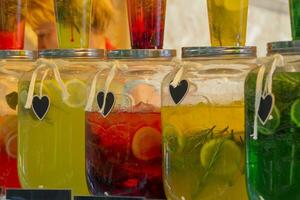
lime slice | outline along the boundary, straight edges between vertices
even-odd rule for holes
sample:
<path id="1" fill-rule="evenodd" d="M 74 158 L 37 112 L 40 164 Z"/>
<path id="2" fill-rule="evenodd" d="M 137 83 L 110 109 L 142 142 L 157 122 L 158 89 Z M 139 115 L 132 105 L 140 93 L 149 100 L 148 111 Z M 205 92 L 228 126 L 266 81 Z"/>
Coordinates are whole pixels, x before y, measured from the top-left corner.
<path id="1" fill-rule="evenodd" d="M 60 86 L 59 85 L 56 80 L 48 80 L 44 82 L 43 89 L 44 89 L 46 94 L 51 98 L 51 101 L 56 103 L 58 102 L 62 102 L 62 90 Z"/>
<path id="2" fill-rule="evenodd" d="M 231 140 L 222 138 L 219 139 L 213 139 L 208 142 L 204 144 L 200 152 L 200 159 L 202 166 L 213 174 L 218 175 L 231 175 L 236 172 L 240 168 L 240 164 L 242 157 L 241 151 L 237 144 Z"/>
<path id="3" fill-rule="evenodd" d="M 274 134 L 276 130 L 280 124 L 280 120 L 281 116 L 280 117 L 280 112 L 276 106 L 275 105 L 272 113 L 269 119 L 265 125 L 261 124 L 261 123 L 258 119 L 258 129 L 259 133 L 263 134 L 264 135 L 270 135 Z"/>
<path id="4" fill-rule="evenodd" d="M 175 152 L 183 148 L 184 144 L 184 138 L 182 135 L 182 134 L 179 129 L 174 126 L 170 124 L 167 124 L 163 129 L 163 136 L 165 140 L 164 143 L 166 143 L 171 150 Z"/>
<path id="5" fill-rule="evenodd" d="M 238 11 L 243 9 L 247 7 L 248 5 L 248 1 L 234 0 L 224 0 L 224 7 L 226 10 L 233 11 Z"/>
<path id="6" fill-rule="evenodd" d="M 290 113 L 292 121 L 298 126 L 296 127 L 300 127 L 300 99 L 299 99 L 297 100 L 293 103 L 293 104 L 291 108 L 291 113 Z"/>
<path id="7" fill-rule="evenodd" d="M 81 107 L 85 104 L 88 93 L 87 86 L 85 83 L 80 80 L 76 79 L 72 79 L 72 80 L 67 81 L 65 85 L 69 94 L 70 95 L 68 99 L 67 99 L 63 102 L 70 107 L 74 108 Z"/>

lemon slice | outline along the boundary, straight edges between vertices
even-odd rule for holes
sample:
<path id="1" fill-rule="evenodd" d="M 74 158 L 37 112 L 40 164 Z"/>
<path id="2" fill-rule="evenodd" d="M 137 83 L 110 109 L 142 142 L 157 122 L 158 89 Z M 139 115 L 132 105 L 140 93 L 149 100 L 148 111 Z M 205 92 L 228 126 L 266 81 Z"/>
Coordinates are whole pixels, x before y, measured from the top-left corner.
<path id="1" fill-rule="evenodd" d="M 240 169 L 240 164 L 242 157 L 241 151 L 237 144 L 231 140 L 227 139 L 221 139 L 223 138 L 219 139 L 213 139 L 208 142 L 204 144 L 200 152 L 200 159 L 202 166 L 213 174 L 218 175 L 224 175 L 222 176 L 230 175 L 234 174 L 236 171 Z"/>
<path id="2" fill-rule="evenodd" d="M 226 10 L 233 11 L 238 11 L 243 9 L 247 7 L 248 5 L 248 1 L 240 0 L 224 0 L 224 7 Z"/>
<path id="3" fill-rule="evenodd" d="M 72 80 L 67 81 L 65 85 L 70 96 L 63 102 L 70 107 L 74 108 L 81 107 L 85 104 L 88 93 L 87 86 L 85 83 L 80 80 L 76 79 L 72 79 Z"/>
<path id="4" fill-rule="evenodd" d="M 293 103 L 293 104 L 291 108 L 291 113 L 290 113 L 292 121 L 298 126 L 296 127 L 300 127 L 300 99 L 299 99 L 297 100 Z"/>

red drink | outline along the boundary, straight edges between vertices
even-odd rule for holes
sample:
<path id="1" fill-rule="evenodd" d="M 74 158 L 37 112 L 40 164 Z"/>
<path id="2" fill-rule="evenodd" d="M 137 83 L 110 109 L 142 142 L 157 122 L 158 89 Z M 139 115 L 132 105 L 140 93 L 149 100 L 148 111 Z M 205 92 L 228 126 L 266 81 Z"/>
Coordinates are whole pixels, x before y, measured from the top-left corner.
<path id="1" fill-rule="evenodd" d="M 128 14 L 129 22 L 131 37 L 131 45 L 133 49 L 163 49 L 164 31 L 165 20 L 166 4 L 166 0 L 127 0 Z"/>
<path id="2" fill-rule="evenodd" d="M 26 0 L 0 0 L 0 49 L 23 49 L 24 45 L 24 32 L 25 27 L 26 5 Z"/>
<path id="3" fill-rule="evenodd" d="M 8 116 L 4 116 L 0 117 L 0 190 L 1 192 L 1 188 L 15 188 L 20 187 L 19 179 L 18 178 L 16 153 L 17 151 L 17 116 L 15 115 L 10 115 L 12 116 L 6 115 Z"/>
<path id="4" fill-rule="evenodd" d="M 107 118 L 103 118 L 98 112 L 86 113 L 86 162 L 88 183 L 90 191 L 94 194 L 125 195 L 123 196 L 144 196 L 148 198 L 165 198 L 163 189 L 162 178 L 162 174 L 161 139 L 162 141 L 160 114 L 159 112 L 142 113 L 131 113 L 127 112 L 111 113 Z"/>

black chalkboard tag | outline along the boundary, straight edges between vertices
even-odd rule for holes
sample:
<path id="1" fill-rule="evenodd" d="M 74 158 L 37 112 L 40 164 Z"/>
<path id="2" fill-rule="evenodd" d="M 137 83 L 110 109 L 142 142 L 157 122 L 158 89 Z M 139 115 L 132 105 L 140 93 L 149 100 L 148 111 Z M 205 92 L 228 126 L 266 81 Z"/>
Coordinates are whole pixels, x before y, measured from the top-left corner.
<path id="1" fill-rule="evenodd" d="M 269 94 L 265 96 L 262 96 L 261 98 L 258 112 L 258 116 L 260 121 L 264 126 L 266 124 L 273 110 L 274 106 L 275 98 L 273 94 Z"/>
<path id="2" fill-rule="evenodd" d="M 106 96 L 106 100 L 105 107 L 101 113 L 104 116 L 102 117 L 107 117 L 113 109 L 113 108 L 115 104 L 115 95 L 113 93 L 109 92 L 108 92 Z M 102 109 L 104 102 L 105 93 L 103 92 L 99 92 L 97 96 L 97 102 L 100 110 L 102 110 Z"/>
<path id="3" fill-rule="evenodd" d="M 76 196 L 75 195 L 74 200 L 145 200 L 145 198 L 141 197 L 132 197 L 122 196 L 124 197 L 118 196 Z"/>
<path id="4" fill-rule="evenodd" d="M 72 199 L 71 190 L 48 190 L 40 189 L 34 190 L 28 189 L 8 189 L 6 192 L 6 199 L 11 200 L 70 200 Z"/>
<path id="5" fill-rule="evenodd" d="M 181 103 L 181 102 L 184 98 L 188 91 L 189 85 L 188 81 L 186 80 L 181 80 L 179 84 L 175 88 L 170 82 L 169 88 L 170 94 L 175 104 L 177 104 Z"/>
<path id="6" fill-rule="evenodd" d="M 50 104 L 50 100 L 48 96 L 34 96 L 32 102 L 32 109 L 34 113 L 39 120 L 43 120 L 47 114 L 49 110 Z"/>
<path id="7" fill-rule="evenodd" d="M 18 94 L 17 92 L 13 92 L 9 94 L 8 94 L 5 96 L 6 100 L 6 101 L 8 105 L 11 109 L 16 110 L 16 109 L 18 102 Z"/>

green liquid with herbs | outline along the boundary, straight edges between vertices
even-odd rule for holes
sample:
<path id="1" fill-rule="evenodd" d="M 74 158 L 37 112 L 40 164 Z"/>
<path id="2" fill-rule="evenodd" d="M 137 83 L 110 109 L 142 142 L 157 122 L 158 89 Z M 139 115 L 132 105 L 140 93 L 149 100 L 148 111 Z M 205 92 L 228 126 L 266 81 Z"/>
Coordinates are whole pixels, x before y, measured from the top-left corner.
<path id="1" fill-rule="evenodd" d="M 273 77 L 273 93 L 275 97 L 275 105 L 269 121 L 264 126 L 258 121 L 258 139 L 254 140 L 251 136 L 253 132 L 255 95 L 257 71 L 253 71 L 248 77 L 245 88 L 246 96 L 246 150 L 247 182 L 249 198 L 253 200 L 258 200 L 262 199 L 271 200 L 279 200 L 286 199 L 293 200 L 300 199 L 300 112 L 300 72 L 293 73 L 289 72 L 276 72 Z"/>

